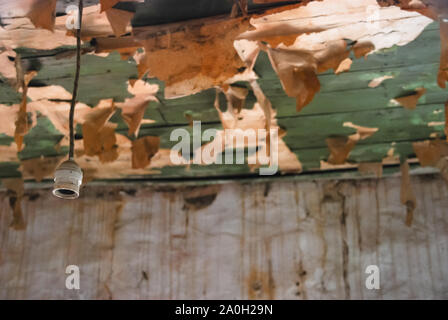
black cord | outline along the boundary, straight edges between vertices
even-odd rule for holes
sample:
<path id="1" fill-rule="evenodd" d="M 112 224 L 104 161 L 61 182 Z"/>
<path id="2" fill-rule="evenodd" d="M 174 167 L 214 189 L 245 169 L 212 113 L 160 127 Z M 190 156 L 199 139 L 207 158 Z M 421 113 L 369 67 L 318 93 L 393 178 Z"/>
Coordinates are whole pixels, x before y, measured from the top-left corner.
<path id="1" fill-rule="evenodd" d="M 72 160 L 74 159 L 74 115 L 75 109 L 78 90 L 78 86 L 80 73 L 81 47 L 81 32 L 83 9 L 83 0 L 79 0 L 78 11 L 78 27 L 76 32 L 77 44 L 76 70 L 74 82 L 74 86 L 71 103 L 69 119 L 70 133 L 69 159 Z"/>

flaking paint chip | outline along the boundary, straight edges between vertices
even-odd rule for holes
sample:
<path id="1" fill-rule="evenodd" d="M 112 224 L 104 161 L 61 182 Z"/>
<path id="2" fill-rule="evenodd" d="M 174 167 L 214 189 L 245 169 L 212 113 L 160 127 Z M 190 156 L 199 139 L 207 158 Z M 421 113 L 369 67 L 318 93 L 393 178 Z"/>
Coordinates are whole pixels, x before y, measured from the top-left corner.
<path id="1" fill-rule="evenodd" d="M 410 94 L 395 98 L 391 100 L 392 103 L 400 105 L 408 109 L 413 110 L 415 109 L 417 105 L 420 98 L 426 93 L 426 89 L 424 88 L 417 88 Z"/>

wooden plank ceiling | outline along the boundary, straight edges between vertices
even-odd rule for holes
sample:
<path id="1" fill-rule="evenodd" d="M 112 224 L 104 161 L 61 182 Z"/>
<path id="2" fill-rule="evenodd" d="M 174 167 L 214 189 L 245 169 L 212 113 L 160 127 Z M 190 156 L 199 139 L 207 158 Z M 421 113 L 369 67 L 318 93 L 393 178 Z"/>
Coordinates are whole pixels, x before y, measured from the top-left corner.
<path id="1" fill-rule="evenodd" d="M 268 56 L 268 50 L 261 50 L 253 67 L 259 86 L 276 112 L 276 123 L 287 134 L 282 138 L 287 148 L 301 164 L 301 170 L 287 168 L 282 173 L 304 174 L 328 170 L 346 170 L 355 168 L 362 163 L 398 164 L 402 161 L 416 158 L 415 142 L 445 140 L 445 119 L 444 106 L 448 95 L 437 83 L 441 51 L 439 22 L 421 22 L 422 33 L 417 28 L 406 36 L 406 30 L 387 29 L 390 33 L 406 39 L 405 43 L 394 41 L 364 57 L 357 58 L 352 50 L 349 57 L 353 61 L 348 71 L 336 74 L 332 68 L 317 75 L 322 87 L 308 106 L 296 112 L 296 97 L 288 97 Z M 64 95 L 39 98 L 34 97 L 48 86 L 62 86 L 68 93 L 72 91 L 75 61 L 73 44 L 62 42 L 55 47 L 27 45 L 24 37 L 17 40 L 13 48 L 21 57 L 24 67 L 38 71 L 29 84 L 28 113 L 32 126 L 24 138 L 24 148 L 18 152 L 11 131 L 4 130 L 0 134 L 0 178 L 21 177 L 28 179 L 51 178 L 51 170 L 67 153 L 66 135 L 53 111 L 67 110 L 69 98 Z M 191 131 L 192 120 L 202 120 L 202 130 L 209 128 L 223 129 L 220 114 L 214 107 L 217 88 L 210 87 L 194 94 L 174 99 L 166 98 L 166 82 L 153 77 L 150 70 L 141 80 L 160 86 L 154 97 L 159 101 L 148 101 L 137 138 L 129 134 L 128 125 L 122 115 L 124 109 L 118 107 L 108 122 L 116 124 L 117 146 L 125 140 L 133 141 L 146 136 L 160 137 L 159 150 L 169 150 L 176 142 L 170 141 L 170 133 L 178 127 Z M 79 96 L 79 102 L 93 108 L 104 99 L 112 99 L 116 103 L 122 103 L 136 95 L 129 88 L 129 82 L 139 78 L 137 63 L 132 54 L 124 57 L 112 50 L 106 54 L 98 52 L 99 45 L 112 39 L 117 46 L 116 36 L 103 34 L 85 38 Z M 142 3 L 122 2 L 115 5 L 115 10 L 135 13 L 132 22 L 133 32 L 126 31 L 119 39 L 133 44 L 137 34 L 152 33 L 152 38 L 173 33 L 174 40 L 176 30 L 204 18 L 221 19 L 232 11 L 232 1 L 210 0 L 161 0 Z M 131 153 L 110 162 L 100 162 L 96 156 L 88 157 L 81 162 L 87 174 L 96 179 L 168 179 L 258 176 L 258 172 L 247 165 L 202 165 L 174 166 L 165 164 L 158 155 L 153 157 L 151 165 L 133 170 Z M 379 129 L 366 139 L 359 139 L 342 163 L 336 165 L 329 163 L 330 151 L 328 138 L 347 137 L 358 132 L 357 126 Z M 4 116 L 8 110 L 21 103 L 22 93 L 11 87 L 6 76 L 1 74 L 0 88 L 1 122 L 14 121 Z M 248 94 L 242 112 L 251 113 L 257 100 L 249 81 L 243 78 L 233 84 L 238 87 L 247 88 Z M 392 100 L 399 97 L 415 95 L 422 87 L 427 91 L 419 98 L 415 109 L 406 108 Z M 249 14 L 262 12 L 274 6 L 280 8 L 298 2 L 255 4 L 249 1 Z M 59 37 L 58 20 L 63 18 L 64 6 L 59 2 L 57 10 L 61 13 L 57 19 L 53 37 Z M 417 13 L 394 8 L 407 14 L 406 19 L 427 19 Z M 3 19 L 3 32 L 16 22 L 17 18 L 7 17 Z M 79 121 L 76 132 L 77 143 L 82 147 L 83 127 Z M 227 102 L 222 89 L 219 94 L 220 110 L 225 113 Z M 325 0 L 319 5 L 330 7 L 335 1 Z M 356 45 L 355 39 L 344 39 L 349 47 Z M 375 87 L 371 80 L 388 77 Z M 8 38 L 2 35 L 0 41 L 4 41 L 4 51 Z M 43 104 L 46 109 L 39 109 L 38 103 Z M 305 17 L 296 17 L 297 22 Z M 260 45 L 269 46 L 269 41 Z M 386 34 L 384 41 L 390 41 Z"/>

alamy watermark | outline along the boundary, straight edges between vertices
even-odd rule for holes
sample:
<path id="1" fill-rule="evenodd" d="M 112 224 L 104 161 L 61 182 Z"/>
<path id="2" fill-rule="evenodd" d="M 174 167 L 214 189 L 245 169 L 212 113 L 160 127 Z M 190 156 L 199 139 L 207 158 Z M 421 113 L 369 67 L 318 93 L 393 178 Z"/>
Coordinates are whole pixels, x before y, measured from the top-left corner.
<path id="1" fill-rule="evenodd" d="M 365 284 L 366 288 L 370 290 L 379 290 L 380 288 L 380 270 L 378 266 L 376 265 L 370 265 L 366 267 L 365 273 L 369 275 L 366 279 Z"/>
<path id="2" fill-rule="evenodd" d="M 68 275 L 65 282 L 66 289 L 71 290 L 80 290 L 80 270 L 78 266 L 74 265 L 70 265 L 66 267 L 66 269 L 65 273 L 68 274 Z"/>
<path id="3" fill-rule="evenodd" d="M 190 131 L 181 128 L 176 129 L 171 133 L 170 141 L 181 141 L 173 147 L 170 154 L 170 160 L 175 165 L 187 165 L 191 163 L 200 165 L 217 164 L 244 164 L 246 159 L 245 150 L 247 150 L 247 164 L 259 167 L 259 175 L 275 175 L 278 171 L 278 128 L 270 129 L 268 133 L 266 129 L 224 129 L 224 134 L 219 134 L 217 130 L 213 129 L 208 129 L 201 133 L 201 123 L 198 121 L 193 121 L 193 135 L 191 138 Z M 372 29 L 375 31 L 380 29 L 381 11 L 379 7 L 371 5 L 365 8 L 367 28 Z M 65 27 L 69 30 L 79 29 L 79 8 L 75 5 L 69 5 L 66 9 L 67 18 Z M 335 38 L 340 36 L 338 28 L 333 28 L 327 31 L 335 33 Z M 211 141 L 203 146 L 202 141 Z M 193 158 L 190 157 L 194 154 Z"/>
<path id="4" fill-rule="evenodd" d="M 79 14 L 79 10 L 78 6 L 74 5 L 68 5 L 66 9 L 67 18 L 66 23 L 66 27 L 68 30 L 79 29 L 80 29 L 79 18 L 78 19 Z"/>
<path id="5" fill-rule="evenodd" d="M 365 284 L 366 289 L 371 290 L 380 290 L 380 268 L 376 265 L 370 265 L 366 267 L 365 272 L 368 276 L 366 277 Z M 70 265 L 66 267 L 66 273 L 68 275 L 65 282 L 66 289 L 71 290 L 80 290 L 80 268 L 75 265 Z"/>
<path id="6" fill-rule="evenodd" d="M 200 121 L 194 121 L 193 124 L 192 136 L 188 129 L 179 128 L 172 131 L 170 137 L 170 141 L 179 143 L 172 147 L 170 154 L 170 160 L 175 165 L 187 165 L 191 163 L 200 165 L 219 164 L 244 164 L 246 159 L 245 150 L 247 150 L 247 162 L 249 165 L 260 166 L 259 175 L 274 175 L 278 170 L 278 128 L 269 129 L 269 133 L 266 129 L 224 129 L 222 132 L 215 129 L 207 129 L 202 132 Z M 209 142 L 203 145 L 202 142 Z"/>

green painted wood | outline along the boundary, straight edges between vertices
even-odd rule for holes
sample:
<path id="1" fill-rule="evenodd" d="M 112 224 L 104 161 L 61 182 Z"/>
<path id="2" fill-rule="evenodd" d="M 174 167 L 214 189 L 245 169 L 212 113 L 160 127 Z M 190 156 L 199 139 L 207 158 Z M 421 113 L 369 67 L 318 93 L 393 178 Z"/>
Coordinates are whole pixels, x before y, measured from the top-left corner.
<path id="1" fill-rule="evenodd" d="M 440 44 L 437 24 L 431 24 L 418 39 L 404 47 L 396 47 L 369 55 L 367 59 L 355 59 L 350 72 L 336 75 L 329 71 L 318 76 L 323 86 L 314 101 L 300 113 L 295 112 L 295 99 L 287 97 L 265 53 L 261 53 L 254 68 L 260 77 L 259 84 L 277 111 L 279 125 L 286 130 L 287 134 L 284 139 L 289 148 L 298 156 L 306 172 L 313 172 L 320 167 L 320 160 L 328 160 L 329 152 L 324 139 L 331 136 L 345 136 L 355 133 L 354 129 L 343 127 L 343 122 L 351 122 L 356 125 L 380 128 L 371 138 L 360 141 L 351 152 L 348 161 L 353 163 L 380 162 L 392 146 L 402 159 L 415 157 L 411 142 L 427 140 L 433 132 L 444 137 L 443 126 L 429 127 L 428 122 L 444 122 L 443 104 L 448 98 L 447 92 L 437 87 L 436 80 L 440 50 Z M 215 89 L 210 89 L 194 95 L 177 99 L 163 99 L 164 84 L 156 79 L 147 79 L 151 83 L 160 84 L 159 103 L 150 103 L 145 113 L 145 118 L 155 120 L 154 124 L 142 125 L 139 136 L 160 136 L 162 148 L 170 148 L 178 142 L 169 140 L 172 130 L 182 128 L 191 132 L 190 119 L 202 121 L 202 129 L 221 129 L 218 114 L 214 108 Z M 118 54 L 114 53 L 105 58 L 89 55 L 83 56 L 80 101 L 93 106 L 101 99 L 109 97 L 121 102 L 130 95 L 127 91 L 127 79 L 136 77 L 136 67 L 134 61 L 122 61 Z M 43 66 L 31 84 L 35 86 L 55 84 L 64 86 L 69 92 L 73 89 L 74 57 L 55 59 L 55 55 L 61 57 L 61 51 L 48 52 L 21 50 L 21 56 Z M 19 155 L 21 160 L 45 156 L 66 155 L 66 148 L 55 149 L 62 136 L 45 117 L 39 115 L 37 124 L 25 138 L 25 148 Z M 258 172 L 250 172 L 249 167 L 245 165 L 219 165 L 163 168 L 160 173 L 149 178 L 158 179 L 240 177 L 255 177 Z M 420 100 L 414 111 L 391 105 L 390 100 L 423 85 L 428 91 Z M 19 102 L 21 97 L 0 81 L 0 104 L 10 104 Z M 126 136 L 128 129 L 118 110 L 110 121 L 118 123 L 117 132 Z M 385 81 L 378 88 L 368 88 L 368 83 L 373 79 L 383 75 L 395 75 L 394 79 Z M 17 164 L 0 164 L 0 176 L 14 176 Z M 251 108 L 256 99 L 250 91 L 245 108 Z M 0 135 L 0 145 L 11 144 L 12 137 Z M 225 111 L 226 103 L 224 95 L 220 94 L 221 109 Z M 79 125 L 76 130 L 78 139 L 82 139 L 82 130 Z M 62 48 L 66 53 L 74 48 Z M 128 179 L 141 178 L 131 175 Z"/>
<path id="2" fill-rule="evenodd" d="M 92 106 L 98 105 L 99 100 L 107 98 L 113 98 L 116 102 L 121 102 L 133 96 L 127 90 L 127 81 L 132 78 L 137 78 L 136 64 L 133 60 L 123 61 L 118 53 L 111 53 L 107 58 L 91 55 L 83 55 L 81 63 L 81 80 L 79 84 L 79 101 Z M 56 59 L 53 55 L 40 57 L 36 52 L 37 58 L 32 58 L 32 54 L 27 58 L 37 60 L 42 67 L 35 78 L 31 81 L 30 86 L 56 85 L 63 86 L 67 91 L 72 92 L 73 88 L 73 81 L 75 70 L 75 57 Z"/>
<path id="3" fill-rule="evenodd" d="M 73 56 L 76 51 L 76 46 L 64 45 L 66 46 L 61 46 L 57 48 L 48 50 L 36 49 L 21 47 L 19 47 L 13 50 L 18 53 L 21 57 L 21 58 L 26 60 L 28 59 L 32 59 L 50 57 L 63 57 L 64 55 L 69 56 Z M 88 51 L 94 49 L 89 42 L 82 44 L 82 49 Z"/>
<path id="4" fill-rule="evenodd" d="M 364 110 L 375 110 L 391 106 L 390 100 L 418 87 L 425 87 L 429 92 L 418 101 L 420 105 L 444 103 L 447 98 L 445 90 L 439 88 L 436 83 L 436 78 L 440 57 L 439 49 L 440 45 L 439 32 L 435 24 L 431 24 L 416 40 L 404 47 L 395 47 L 369 55 L 367 59 L 355 59 L 350 72 L 336 75 L 331 71 L 319 75 L 322 88 L 311 104 L 298 113 L 295 109 L 295 99 L 286 96 L 282 88 L 281 84 L 270 63 L 266 53 L 261 52 L 256 62 L 255 70 L 260 77 L 259 84 L 277 111 L 277 118 Z M 185 110 L 193 112 L 195 119 L 203 121 L 219 121 L 218 115 L 214 110 L 213 103 L 215 95 L 215 90 L 208 90 L 198 94 L 183 98 L 172 100 L 162 100 L 160 109 L 168 123 L 189 123 L 184 115 Z M 387 80 L 376 88 L 369 88 L 368 85 L 371 80 L 384 75 L 395 75 L 394 79 Z M 251 108 L 255 99 L 251 93 L 246 104 L 246 108 Z M 225 102 L 221 96 L 221 105 L 225 107 Z M 409 55 L 409 49 L 416 54 Z M 428 46 L 437 50 L 427 50 Z"/>
<path id="5" fill-rule="evenodd" d="M 6 135 L 7 134 L 1 133 L 0 136 L 0 145 L 11 145 L 11 144 L 14 140 L 14 138 Z"/>
<path id="6" fill-rule="evenodd" d="M 434 122 L 444 121 L 444 117 L 443 113 L 433 113 L 441 109 L 439 105 L 418 106 L 417 109 L 412 111 L 400 107 L 396 108 L 382 109 L 371 111 L 365 111 L 331 114 L 284 118 L 278 121 L 279 125 L 287 130 L 287 134 L 284 140 L 290 148 L 294 149 L 326 146 L 325 138 L 331 136 L 346 136 L 355 133 L 356 130 L 342 126 L 346 122 L 351 122 L 356 125 L 380 129 L 373 136 L 359 142 L 361 144 L 369 144 L 383 142 L 393 142 L 419 140 L 427 139 L 432 132 L 437 132 L 443 135 L 443 128 L 439 127 L 429 127 L 427 123 Z"/>
<path id="7" fill-rule="evenodd" d="M 18 178 L 22 176 L 21 172 L 19 170 L 20 165 L 19 163 L 11 162 L 0 162 L 0 179 L 9 178 Z"/>
<path id="8" fill-rule="evenodd" d="M 426 42 L 431 40 L 433 49 L 439 46 L 438 30 L 424 31 L 421 37 L 404 48 L 396 47 L 371 55 L 366 59 L 356 59 L 350 72 L 337 75 L 328 72 L 319 76 L 323 89 L 313 102 L 302 111 L 301 115 L 381 108 L 388 104 L 390 99 L 403 94 L 407 90 L 423 85 L 429 90 L 427 95 L 423 97 L 421 103 L 439 103 L 445 100 L 444 92 L 436 86 L 434 73 L 437 72 L 439 55 L 438 50 L 426 50 Z M 98 89 L 99 83 L 108 83 L 108 92 L 116 101 L 122 101 L 129 96 L 125 83 L 130 78 L 135 77 L 135 64 L 131 61 L 121 61 L 119 55 L 115 53 L 104 59 L 94 56 L 84 56 L 80 97 L 80 101 L 93 105 L 105 96 L 104 90 Z M 207 90 L 198 94 L 183 98 L 172 100 L 163 99 L 163 93 L 159 94 L 161 104 L 152 104 L 148 110 L 146 116 L 157 121 L 176 124 L 188 123 L 185 112 L 192 114 L 194 119 L 208 122 L 220 121 L 213 107 L 214 90 Z M 261 75 L 260 85 L 277 109 L 279 118 L 295 115 L 295 99 L 285 95 L 278 79 L 269 62 L 265 53 L 260 53 L 255 69 Z M 60 84 L 68 90 L 72 89 L 73 58 L 56 60 L 49 55 L 40 61 L 44 66 L 33 83 Z M 379 88 L 372 89 L 367 87 L 369 81 L 384 74 L 395 75 L 395 79 L 385 81 Z M 415 61 L 407 54 L 408 46 L 414 46 L 420 60 Z M 360 101 L 355 94 L 352 101 L 348 100 L 349 95 L 360 93 L 364 98 Z M 248 98 L 247 107 L 251 106 L 254 100 L 253 95 Z M 40 54 L 35 51 L 25 57 L 29 58 Z M 334 100 L 344 99 L 339 105 L 334 106 Z M 371 69 L 374 71 L 364 72 Z"/>
<path id="9" fill-rule="evenodd" d="M 21 101 L 21 94 L 16 91 L 8 84 L 6 79 L 0 76 L 0 104 L 7 105 L 19 104 Z"/>
<path id="10" fill-rule="evenodd" d="M 423 32 L 415 40 L 404 46 L 394 46 L 369 55 L 366 58 L 356 59 L 351 52 L 351 56 L 353 63 L 348 73 L 359 71 L 369 71 L 382 72 L 389 68 L 405 67 L 422 64 L 439 62 L 440 58 L 440 35 L 438 23 L 434 22 L 427 26 Z M 269 60 L 266 54 L 261 54 L 258 58 L 255 67 L 256 72 L 265 79 L 276 79 L 276 76 L 272 73 Z M 321 74 L 321 76 L 332 75 L 332 70 Z M 409 54 L 410 50 L 414 54 Z"/>
<path id="11" fill-rule="evenodd" d="M 189 121 L 185 114 L 190 114 L 194 120 L 205 122 L 207 123 L 212 122 L 220 122 L 219 116 L 214 106 L 214 102 L 216 93 L 216 89 L 209 89 L 195 95 L 179 99 L 168 100 L 164 99 L 159 103 L 155 103 L 151 104 L 150 109 L 157 110 L 161 112 L 165 122 L 171 124 L 188 124 Z M 250 109 L 256 101 L 256 100 L 251 90 L 243 107 Z M 220 107 L 224 112 L 226 109 L 227 103 L 224 94 L 219 94 L 220 100 Z"/>
<path id="12" fill-rule="evenodd" d="M 68 155 L 68 147 L 62 147 L 58 148 L 56 147 L 63 137 L 54 127 L 50 120 L 39 114 L 37 116 L 37 123 L 24 138 L 24 148 L 18 155 L 20 160 L 32 159 L 33 158 L 38 158 L 42 156 L 47 157 L 52 157 Z"/>
<path id="13" fill-rule="evenodd" d="M 402 160 L 415 157 L 415 153 L 412 147 L 412 141 L 403 141 L 405 142 L 391 143 L 382 143 L 365 145 L 357 144 L 350 153 L 347 162 L 352 164 L 356 164 L 370 162 L 374 162 L 378 163 L 388 156 L 388 151 L 392 148 L 394 148 L 394 155 L 399 157 Z M 320 168 L 320 161 L 327 161 L 330 153 L 327 147 L 318 147 L 320 148 L 315 148 L 296 150 L 292 150 L 296 155 L 302 164 L 304 172 L 316 170 Z"/>

